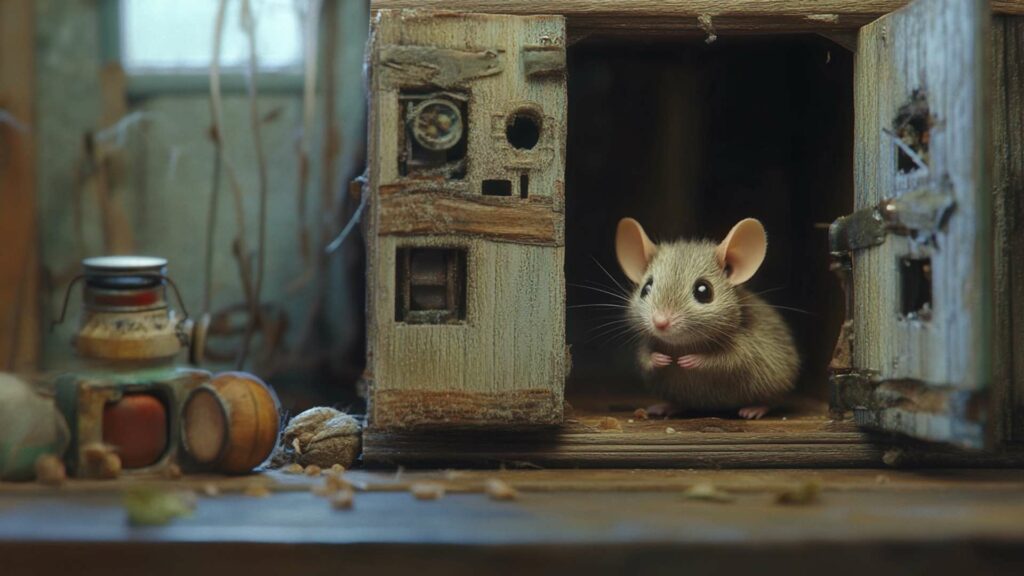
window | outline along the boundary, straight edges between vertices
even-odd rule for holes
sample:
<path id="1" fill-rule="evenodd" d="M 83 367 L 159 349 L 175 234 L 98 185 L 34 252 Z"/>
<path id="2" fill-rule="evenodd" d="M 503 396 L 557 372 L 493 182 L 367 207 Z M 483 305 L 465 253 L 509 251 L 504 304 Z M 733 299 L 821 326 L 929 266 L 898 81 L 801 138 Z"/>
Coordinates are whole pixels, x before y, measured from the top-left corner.
<path id="1" fill-rule="evenodd" d="M 122 65 L 128 73 L 205 73 L 211 63 L 214 30 L 218 4 L 215 0 L 120 0 L 120 36 Z M 307 4 L 290 0 L 253 0 L 251 4 L 255 21 L 257 56 L 260 69 L 265 71 L 298 72 L 303 62 L 303 16 L 300 12 Z M 241 23 L 241 0 L 234 0 L 227 3 L 221 49 L 221 66 L 226 70 L 243 70 L 248 63 L 248 41 Z"/>
<path id="2" fill-rule="evenodd" d="M 465 320 L 466 312 L 465 298 L 466 286 L 466 251 L 462 249 L 436 248 L 401 248 L 397 250 L 396 266 L 396 321 L 412 324 L 447 324 L 460 323 Z"/>

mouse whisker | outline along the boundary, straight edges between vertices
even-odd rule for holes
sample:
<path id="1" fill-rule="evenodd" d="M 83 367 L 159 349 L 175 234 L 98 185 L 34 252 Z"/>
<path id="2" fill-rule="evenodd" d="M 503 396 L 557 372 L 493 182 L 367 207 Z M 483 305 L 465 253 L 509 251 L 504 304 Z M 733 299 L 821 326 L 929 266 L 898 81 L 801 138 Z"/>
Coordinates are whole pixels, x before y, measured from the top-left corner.
<path id="1" fill-rule="evenodd" d="M 590 257 L 594 262 L 617 287 L 624 293 L 628 293 L 628 290 L 612 276 L 608 270 L 592 255 Z"/>
<path id="2" fill-rule="evenodd" d="M 593 303 L 591 304 L 580 304 L 567 306 L 567 309 L 592 308 L 607 308 L 624 309 L 628 309 L 628 306 L 620 304 L 610 303 Z"/>
<path id="3" fill-rule="evenodd" d="M 583 284 L 567 284 L 570 286 L 582 288 L 614 297 L 628 303 L 630 299 L 625 296 L 605 289 Z"/>
<path id="4" fill-rule="evenodd" d="M 798 308 L 785 306 L 764 303 L 760 304 L 740 304 L 739 307 L 766 307 L 797 312 L 813 316 L 814 314 L 806 310 Z"/>

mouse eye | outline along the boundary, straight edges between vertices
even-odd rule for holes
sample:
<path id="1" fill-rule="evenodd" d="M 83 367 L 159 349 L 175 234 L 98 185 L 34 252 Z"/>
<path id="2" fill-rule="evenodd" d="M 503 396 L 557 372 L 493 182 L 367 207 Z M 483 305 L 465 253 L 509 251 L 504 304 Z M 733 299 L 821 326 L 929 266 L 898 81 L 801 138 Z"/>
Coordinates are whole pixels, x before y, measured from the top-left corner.
<path id="1" fill-rule="evenodd" d="M 706 304 L 712 301 L 713 297 L 713 290 L 711 284 L 704 279 L 698 279 L 694 285 L 693 292 L 694 297 L 699 303 Z"/>
<path id="2" fill-rule="evenodd" d="M 650 293 L 652 289 L 653 283 L 653 278 L 649 278 L 643 286 L 640 293 L 641 298 L 646 298 Z"/>

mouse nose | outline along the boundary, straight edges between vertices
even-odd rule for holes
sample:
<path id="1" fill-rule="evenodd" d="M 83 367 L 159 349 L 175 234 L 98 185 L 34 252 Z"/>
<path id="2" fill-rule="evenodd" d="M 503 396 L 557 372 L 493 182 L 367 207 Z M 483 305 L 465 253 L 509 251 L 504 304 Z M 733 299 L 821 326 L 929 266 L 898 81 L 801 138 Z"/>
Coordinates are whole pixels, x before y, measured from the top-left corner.
<path id="1" fill-rule="evenodd" d="M 666 330 L 669 326 L 670 322 L 669 318 L 665 315 L 660 313 L 654 313 L 652 317 L 652 321 L 654 325 L 657 330 L 662 331 Z"/>

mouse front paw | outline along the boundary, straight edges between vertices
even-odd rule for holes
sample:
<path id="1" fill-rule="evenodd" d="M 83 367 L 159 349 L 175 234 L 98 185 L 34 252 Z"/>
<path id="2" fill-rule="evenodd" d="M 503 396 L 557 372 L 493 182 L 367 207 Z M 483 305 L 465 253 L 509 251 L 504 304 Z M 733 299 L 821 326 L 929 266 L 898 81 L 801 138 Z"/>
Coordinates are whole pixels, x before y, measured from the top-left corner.
<path id="1" fill-rule="evenodd" d="M 671 364 L 673 360 L 670 356 L 657 352 L 653 352 L 650 356 L 650 360 L 653 367 L 665 367 Z"/>
<path id="2" fill-rule="evenodd" d="M 706 359 L 702 356 L 697 354 L 690 354 L 679 357 L 676 361 L 677 365 L 682 368 L 698 368 L 704 365 Z"/>

